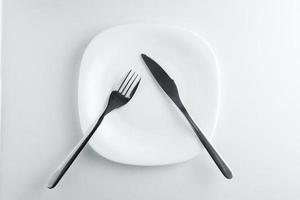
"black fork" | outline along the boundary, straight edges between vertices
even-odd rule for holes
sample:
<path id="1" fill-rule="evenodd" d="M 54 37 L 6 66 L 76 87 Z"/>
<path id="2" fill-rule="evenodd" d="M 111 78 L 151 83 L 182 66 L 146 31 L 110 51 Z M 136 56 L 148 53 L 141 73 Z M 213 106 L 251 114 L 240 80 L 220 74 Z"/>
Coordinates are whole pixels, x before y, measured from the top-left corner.
<path id="1" fill-rule="evenodd" d="M 105 116 L 113 110 L 118 108 L 128 103 L 133 96 L 137 89 L 141 79 L 138 74 L 130 70 L 126 75 L 119 88 L 111 92 L 108 103 L 104 111 L 94 126 L 90 133 L 84 136 L 62 163 L 55 171 L 51 177 L 48 183 L 48 188 L 50 189 L 54 188 L 69 168 L 93 135 L 103 120 Z"/>

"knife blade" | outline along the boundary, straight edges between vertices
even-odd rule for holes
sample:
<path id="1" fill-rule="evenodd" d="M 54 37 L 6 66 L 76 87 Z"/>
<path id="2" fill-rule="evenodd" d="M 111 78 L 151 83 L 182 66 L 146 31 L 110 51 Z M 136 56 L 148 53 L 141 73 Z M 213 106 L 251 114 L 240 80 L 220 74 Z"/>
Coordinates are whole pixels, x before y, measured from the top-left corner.
<path id="1" fill-rule="evenodd" d="M 178 90 L 174 80 L 168 75 L 160 65 L 151 58 L 145 54 L 141 54 L 141 56 L 145 63 L 155 79 L 163 90 L 175 104 L 186 118 L 189 123 L 192 127 L 197 136 L 211 157 L 222 173 L 227 179 L 231 179 L 232 177 L 232 173 L 228 166 L 206 137 L 197 125 L 193 120 L 184 106 L 180 98 Z"/>
<path id="2" fill-rule="evenodd" d="M 154 77 L 160 86 L 164 91 L 171 99 L 176 105 L 182 107 L 183 105 L 180 99 L 177 87 L 174 81 L 155 61 L 146 55 L 145 54 L 141 54 L 142 57 L 148 68 L 151 72 Z"/>

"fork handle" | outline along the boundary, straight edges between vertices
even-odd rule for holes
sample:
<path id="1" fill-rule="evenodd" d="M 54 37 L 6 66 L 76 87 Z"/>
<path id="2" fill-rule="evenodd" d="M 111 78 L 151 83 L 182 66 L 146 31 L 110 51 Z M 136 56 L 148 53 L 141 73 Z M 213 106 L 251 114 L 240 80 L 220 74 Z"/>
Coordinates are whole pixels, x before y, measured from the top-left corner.
<path id="1" fill-rule="evenodd" d="M 232 177 L 232 173 L 230 169 L 225 162 L 212 145 L 199 128 L 193 120 L 185 108 L 184 107 L 181 111 L 187 119 L 199 139 L 216 164 L 222 173 L 227 179 L 231 179 Z"/>
<path id="2" fill-rule="evenodd" d="M 106 112 L 104 112 L 100 117 L 97 122 L 93 128 L 90 133 L 84 136 L 83 137 L 74 148 L 60 165 L 55 171 L 52 175 L 48 183 L 48 188 L 50 189 L 54 188 L 61 179 L 66 172 L 72 164 L 77 157 L 88 142 L 95 132 L 101 123 L 104 118 L 106 114 Z"/>

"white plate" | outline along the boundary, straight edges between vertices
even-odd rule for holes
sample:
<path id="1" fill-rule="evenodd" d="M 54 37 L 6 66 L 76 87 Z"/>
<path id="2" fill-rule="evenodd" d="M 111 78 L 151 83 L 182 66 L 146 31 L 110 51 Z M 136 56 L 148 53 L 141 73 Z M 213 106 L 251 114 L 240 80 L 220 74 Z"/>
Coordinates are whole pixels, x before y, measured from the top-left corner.
<path id="1" fill-rule="evenodd" d="M 133 99 L 125 106 L 109 114 L 104 120 L 90 142 L 92 148 L 107 159 L 125 164 L 151 166 L 177 163 L 191 159 L 201 152 L 202 146 L 179 111 L 165 94 L 155 81 L 140 57 L 140 53 L 145 53 L 159 63 L 175 81 L 179 89 L 180 96 L 193 118 L 210 139 L 218 118 L 219 100 L 219 76 L 217 63 L 215 55 L 210 46 L 203 38 L 192 32 L 175 27 L 159 25 L 130 24 L 115 27 L 102 32 L 94 38 L 88 46 L 83 57 L 80 72 L 78 97 L 80 121 L 83 133 L 87 133 L 105 107 L 111 90 L 116 87 L 120 80 L 129 69 L 137 71 L 142 77 L 141 83 Z"/>

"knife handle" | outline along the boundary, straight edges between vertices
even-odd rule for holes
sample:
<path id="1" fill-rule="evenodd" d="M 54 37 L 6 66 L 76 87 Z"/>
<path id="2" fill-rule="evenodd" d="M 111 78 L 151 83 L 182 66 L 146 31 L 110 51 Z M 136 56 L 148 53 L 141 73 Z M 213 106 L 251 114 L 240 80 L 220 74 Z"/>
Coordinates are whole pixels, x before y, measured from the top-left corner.
<path id="1" fill-rule="evenodd" d="M 209 141 L 196 124 L 191 117 L 187 111 L 184 107 L 181 107 L 180 109 L 192 127 L 197 136 L 207 151 L 214 161 L 215 163 L 222 173 L 227 179 L 231 179 L 233 177 L 230 169 L 225 162 L 212 145 Z"/>

